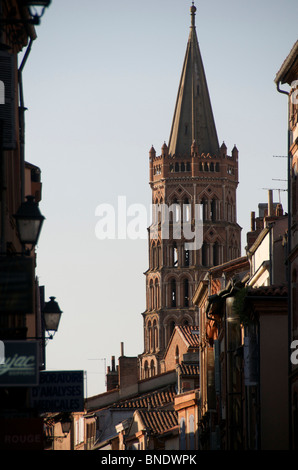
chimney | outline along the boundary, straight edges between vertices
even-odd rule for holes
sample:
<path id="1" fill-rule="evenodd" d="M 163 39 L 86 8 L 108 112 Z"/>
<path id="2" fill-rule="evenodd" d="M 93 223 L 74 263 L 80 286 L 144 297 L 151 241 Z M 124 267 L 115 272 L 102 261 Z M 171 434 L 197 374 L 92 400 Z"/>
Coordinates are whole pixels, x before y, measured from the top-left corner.
<path id="1" fill-rule="evenodd" d="M 107 370 L 106 378 L 107 390 L 108 391 L 118 388 L 119 383 L 118 372 L 118 371 L 115 366 L 115 356 L 112 356 L 111 359 L 111 367 L 108 367 Z"/>
<path id="2" fill-rule="evenodd" d="M 268 192 L 268 217 L 270 217 L 274 215 L 273 212 L 273 192 L 274 191 L 270 190 Z"/>
<path id="3" fill-rule="evenodd" d="M 255 212 L 251 212 L 251 230 L 252 232 L 255 231 L 256 228 L 255 223 Z"/>

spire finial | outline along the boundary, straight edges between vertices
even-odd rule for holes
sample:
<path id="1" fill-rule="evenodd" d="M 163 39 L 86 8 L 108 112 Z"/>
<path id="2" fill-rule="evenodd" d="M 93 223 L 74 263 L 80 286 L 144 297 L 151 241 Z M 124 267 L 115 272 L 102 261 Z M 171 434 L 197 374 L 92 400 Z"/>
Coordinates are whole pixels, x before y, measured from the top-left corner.
<path id="1" fill-rule="evenodd" d="M 194 4 L 194 0 L 192 3 L 192 6 L 190 7 L 191 17 L 191 26 L 194 27 L 195 25 L 195 18 L 196 10 L 197 10 Z"/>

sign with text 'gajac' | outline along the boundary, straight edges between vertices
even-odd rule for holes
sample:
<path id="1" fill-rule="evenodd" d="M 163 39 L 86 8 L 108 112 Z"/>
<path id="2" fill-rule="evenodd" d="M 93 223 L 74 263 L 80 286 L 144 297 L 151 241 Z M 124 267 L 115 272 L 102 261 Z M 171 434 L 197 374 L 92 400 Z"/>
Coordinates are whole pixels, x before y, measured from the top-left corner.
<path id="1" fill-rule="evenodd" d="M 31 406 L 40 412 L 69 412 L 84 411 L 84 371 L 43 371 L 40 373 L 39 386 L 31 388 Z"/>
<path id="2" fill-rule="evenodd" d="M 39 377 L 38 342 L 36 341 L 15 341 L 5 341 L 1 342 L 2 349 L 2 354 L 0 366 L 0 387 L 5 386 L 5 387 L 28 386 L 34 386 L 38 384 Z"/>

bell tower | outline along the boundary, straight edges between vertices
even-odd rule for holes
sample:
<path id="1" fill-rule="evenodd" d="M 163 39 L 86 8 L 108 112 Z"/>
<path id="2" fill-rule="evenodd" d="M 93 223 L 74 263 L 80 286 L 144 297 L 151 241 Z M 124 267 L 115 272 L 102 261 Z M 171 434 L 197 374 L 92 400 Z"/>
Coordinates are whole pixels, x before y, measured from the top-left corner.
<path id="1" fill-rule="evenodd" d="M 220 264 L 240 256 L 241 227 L 237 224 L 236 211 L 236 191 L 238 184 L 238 151 L 235 145 L 229 157 L 225 143 L 219 145 L 204 69 L 198 42 L 195 23 L 196 8 L 193 3 L 190 9 L 191 24 L 179 86 L 168 145 L 164 143 L 158 156 L 153 145 L 149 152 L 149 181 L 152 193 L 152 223 L 148 231 L 149 266 L 146 272 L 146 309 L 143 313 L 144 331 L 144 351 L 140 356 L 140 379 L 147 378 L 162 372 L 162 359 L 175 326 L 180 325 L 198 325 L 198 312 L 192 302 L 192 297 L 198 284 L 209 267 Z M 193 242 L 196 235 L 200 235 L 198 244 Z"/>

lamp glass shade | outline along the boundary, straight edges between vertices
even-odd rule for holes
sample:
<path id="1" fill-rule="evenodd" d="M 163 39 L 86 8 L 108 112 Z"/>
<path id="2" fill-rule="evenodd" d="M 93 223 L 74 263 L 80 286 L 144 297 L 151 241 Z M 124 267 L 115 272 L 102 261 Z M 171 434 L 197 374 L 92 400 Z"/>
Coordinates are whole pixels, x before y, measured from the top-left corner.
<path id="1" fill-rule="evenodd" d="M 65 434 L 68 434 L 70 430 L 71 426 L 71 422 L 69 418 L 68 420 L 62 420 L 61 423 L 62 432 Z"/>
<path id="2" fill-rule="evenodd" d="M 56 332 L 58 330 L 59 324 L 61 318 L 62 312 L 59 307 L 58 303 L 55 301 L 55 297 L 51 297 L 49 302 L 46 302 L 43 311 L 44 322 L 46 331 L 54 331 Z"/>
<path id="3" fill-rule="evenodd" d="M 23 202 L 20 207 L 16 214 L 14 215 L 16 222 L 19 238 L 22 244 L 27 244 L 36 245 L 38 241 L 41 230 L 44 220 L 44 218 L 40 212 L 38 205 L 34 200 L 34 196 L 27 196 L 27 201 Z"/>

